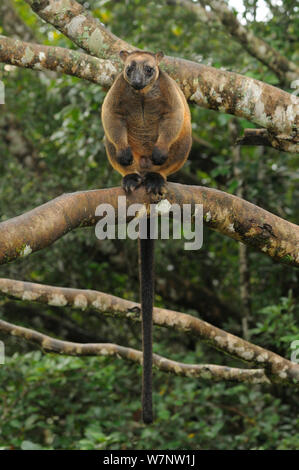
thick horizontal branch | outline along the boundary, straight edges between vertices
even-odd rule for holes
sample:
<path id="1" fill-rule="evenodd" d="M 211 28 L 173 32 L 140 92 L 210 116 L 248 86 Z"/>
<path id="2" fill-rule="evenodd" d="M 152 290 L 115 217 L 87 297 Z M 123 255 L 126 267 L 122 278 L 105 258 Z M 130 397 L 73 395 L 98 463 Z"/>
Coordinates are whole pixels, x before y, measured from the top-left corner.
<path id="1" fill-rule="evenodd" d="M 282 141 L 281 147 L 291 152 L 298 152 L 299 102 L 298 98 L 277 88 L 245 76 L 177 58 L 165 57 L 161 65 L 179 83 L 187 99 L 203 107 L 242 117 L 257 124 L 275 134 L 277 139 Z M 123 49 L 134 50 L 133 46 L 118 38 L 107 30 L 103 24 L 87 12 L 82 5 L 73 0 L 25 0 L 39 16 L 59 30 L 87 52 L 98 57 L 111 60 L 120 70 L 119 51 Z"/>
<path id="2" fill-rule="evenodd" d="M 8 38 L 4 36 L 0 36 L 0 62 L 26 68 L 30 68 L 36 70 L 49 70 L 63 73 L 93 82 L 98 83 L 103 86 L 110 87 L 118 71 L 111 61 L 107 60 L 99 59 L 83 53 L 59 47 L 44 46 L 25 42 L 15 39 Z"/>
<path id="3" fill-rule="evenodd" d="M 108 60 L 99 59 L 95 57 L 79 52 L 57 47 L 45 46 L 23 42 L 19 40 L 8 38 L 4 36 L 0 36 L 0 62 L 36 70 L 49 70 L 67 74 L 99 84 L 105 87 L 110 87 L 119 71 L 119 64 Z M 296 151 L 298 145 L 292 136 L 278 137 L 264 129 L 249 130 L 247 131 L 256 133 L 257 138 L 253 139 L 251 134 L 249 140 L 247 137 L 238 141 L 239 145 L 267 145 L 283 151 Z"/>
<path id="4" fill-rule="evenodd" d="M 128 360 L 142 365 L 142 352 L 137 350 L 110 343 L 94 343 L 84 344 L 65 341 L 55 339 L 31 329 L 22 327 L 0 320 L 0 331 L 21 338 L 39 345 L 44 351 L 73 356 L 114 356 Z M 254 384 L 261 383 L 271 383 L 262 369 L 246 369 L 232 368 L 225 366 L 206 364 L 199 365 L 195 364 L 186 364 L 174 361 L 153 353 L 153 365 L 158 369 L 164 372 L 171 373 L 176 375 L 217 381 L 226 380 L 224 381 L 242 382 Z"/>
<path id="5" fill-rule="evenodd" d="M 191 214 L 195 214 L 195 204 L 203 204 L 204 223 L 208 227 L 258 250 L 266 254 L 274 260 L 295 266 L 299 266 L 299 227 L 267 211 L 233 195 L 214 189 L 197 186 L 189 186 L 173 183 L 168 183 L 163 198 L 163 210 L 173 204 L 178 204 L 182 209 L 184 204 L 191 204 Z M 79 227 L 94 226 L 99 219 L 95 214 L 97 206 L 101 204 L 109 204 L 114 208 L 116 217 L 118 217 L 119 196 L 125 196 L 124 191 L 120 188 L 105 189 L 65 194 L 29 212 L 1 223 L 0 228 L 0 265 L 49 246 L 68 232 Z M 149 205 L 159 201 L 153 200 L 153 196 L 146 194 L 144 188 L 141 187 L 125 199 L 126 206 L 136 203 L 145 204 L 148 210 Z"/>
<path id="6" fill-rule="evenodd" d="M 179 332 L 188 333 L 203 340 L 213 347 L 241 360 L 259 367 L 263 367 L 268 378 L 272 382 L 277 382 L 293 384 L 299 384 L 299 365 L 291 362 L 272 352 L 255 345 L 228 333 L 204 321 L 190 315 L 161 308 L 154 308 L 153 315 L 154 324 L 163 327 L 173 328 Z M 63 307 L 67 306 L 85 311 L 92 309 L 104 315 L 120 318 L 126 318 L 133 321 L 141 321 L 140 304 L 126 300 L 107 294 L 96 291 L 54 287 L 6 279 L 0 279 L 0 292 L 8 296 L 23 300 L 39 302 L 52 306 Z"/>

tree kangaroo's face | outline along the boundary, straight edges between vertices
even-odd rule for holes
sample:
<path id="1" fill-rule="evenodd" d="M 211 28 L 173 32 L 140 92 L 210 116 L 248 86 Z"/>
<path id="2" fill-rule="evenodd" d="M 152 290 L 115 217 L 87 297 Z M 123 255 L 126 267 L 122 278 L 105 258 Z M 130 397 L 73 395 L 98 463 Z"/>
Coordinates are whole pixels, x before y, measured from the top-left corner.
<path id="1" fill-rule="evenodd" d="M 130 53 L 126 51 L 121 51 L 120 56 L 123 61 L 125 65 L 124 71 L 123 75 L 126 81 L 136 90 L 144 90 L 148 91 L 157 79 L 159 75 L 159 68 L 158 66 L 164 55 L 161 51 L 155 54 L 144 52 L 136 51 Z"/>

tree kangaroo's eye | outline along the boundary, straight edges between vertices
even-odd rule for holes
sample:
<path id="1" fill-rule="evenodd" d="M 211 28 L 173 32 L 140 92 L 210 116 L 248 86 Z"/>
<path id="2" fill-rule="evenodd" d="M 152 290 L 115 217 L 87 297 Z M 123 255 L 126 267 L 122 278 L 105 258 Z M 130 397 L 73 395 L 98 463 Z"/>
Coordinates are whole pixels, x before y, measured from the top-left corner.
<path id="1" fill-rule="evenodd" d="M 126 74 L 129 75 L 131 74 L 133 70 L 133 66 L 132 65 L 126 68 Z"/>
<path id="2" fill-rule="evenodd" d="M 145 66 L 144 69 L 146 74 L 150 76 L 151 75 L 153 74 L 154 70 L 153 68 L 149 66 Z"/>

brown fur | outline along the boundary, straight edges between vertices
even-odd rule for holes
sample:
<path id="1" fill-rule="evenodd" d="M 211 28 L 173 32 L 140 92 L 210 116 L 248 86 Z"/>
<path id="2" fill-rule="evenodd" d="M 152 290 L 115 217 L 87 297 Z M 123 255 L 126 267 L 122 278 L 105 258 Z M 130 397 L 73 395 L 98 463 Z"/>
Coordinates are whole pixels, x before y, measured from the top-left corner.
<path id="1" fill-rule="evenodd" d="M 158 64 L 162 57 L 160 53 L 154 54 L 138 51 L 131 53 L 122 51 L 121 56 L 125 63 L 125 69 L 116 79 L 105 98 L 102 108 L 102 118 L 105 134 L 105 145 L 110 163 L 116 170 L 124 176 L 133 173 L 137 173 L 142 176 L 148 172 L 155 172 L 161 174 L 165 180 L 168 174 L 176 172 L 181 168 L 188 157 L 192 142 L 191 135 L 191 123 L 189 107 L 181 90 L 175 81 L 159 68 Z M 129 82 L 125 71 L 133 61 L 143 74 L 144 65 L 151 66 L 155 71 L 153 76 L 149 83 L 141 90 L 135 90 Z M 116 159 L 120 151 L 130 147 L 133 157 L 133 162 L 127 166 L 121 165 Z M 162 165 L 156 165 L 150 160 L 155 146 L 168 157 Z"/>
<path id="2" fill-rule="evenodd" d="M 123 181 L 123 187 L 128 193 L 143 183 L 147 192 L 162 193 L 167 175 L 173 173 L 182 167 L 188 156 L 191 146 L 191 131 L 190 112 L 185 98 L 177 83 L 164 72 L 160 70 L 158 65 L 163 56 L 162 52 L 155 54 L 136 51 L 132 53 L 122 51 L 120 55 L 125 64 L 125 69 L 117 78 L 105 98 L 102 109 L 102 118 L 105 134 L 105 145 L 109 160 L 113 167 L 124 176 Z M 153 419 L 152 404 L 152 317 L 154 293 L 154 277 L 153 273 L 154 257 L 154 241 L 149 236 L 144 240 L 139 240 L 140 279 L 143 343 L 143 384 L 142 389 L 143 417 L 144 423 L 151 423 Z M 150 225 L 148 220 L 148 230 Z"/>

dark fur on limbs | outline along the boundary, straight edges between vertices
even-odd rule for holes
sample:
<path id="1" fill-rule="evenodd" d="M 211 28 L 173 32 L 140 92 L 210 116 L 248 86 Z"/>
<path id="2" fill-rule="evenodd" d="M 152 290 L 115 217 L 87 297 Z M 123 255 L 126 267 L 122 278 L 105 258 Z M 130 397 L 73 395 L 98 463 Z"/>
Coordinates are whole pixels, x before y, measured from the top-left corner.
<path id="1" fill-rule="evenodd" d="M 142 321 L 143 370 L 142 385 L 142 398 L 143 420 L 146 424 L 152 423 L 153 419 L 152 398 L 152 337 L 153 323 L 152 314 L 153 310 L 154 288 L 153 274 L 154 270 L 154 240 L 150 238 L 150 217 L 147 220 L 147 239 L 139 239 L 139 258 L 140 280 L 140 293 L 141 299 Z"/>
<path id="2" fill-rule="evenodd" d="M 132 164 L 133 160 L 133 156 L 130 147 L 127 147 L 127 148 L 119 152 L 116 157 L 119 164 L 124 166 L 128 166 Z"/>
<path id="3" fill-rule="evenodd" d="M 165 180 L 159 173 L 151 172 L 147 172 L 144 178 L 144 183 L 146 190 L 147 193 L 157 194 L 161 194 L 162 195 L 163 188 L 165 184 Z"/>

